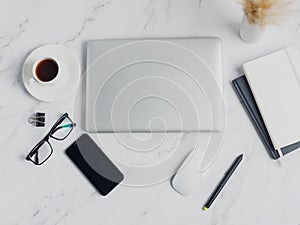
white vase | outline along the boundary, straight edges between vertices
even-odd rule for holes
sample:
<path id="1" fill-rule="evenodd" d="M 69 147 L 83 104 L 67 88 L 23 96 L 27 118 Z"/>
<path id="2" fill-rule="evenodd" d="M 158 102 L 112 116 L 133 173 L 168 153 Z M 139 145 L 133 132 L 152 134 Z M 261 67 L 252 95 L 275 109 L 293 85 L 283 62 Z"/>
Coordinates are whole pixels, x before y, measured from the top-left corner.
<path id="1" fill-rule="evenodd" d="M 257 24 L 253 23 L 249 23 L 247 17 L 244 13 L 240 29 L 240 36 L 243 41 L 247 43 L 254 43 L 260 40 L 265 30 L 260 26 Z"/>

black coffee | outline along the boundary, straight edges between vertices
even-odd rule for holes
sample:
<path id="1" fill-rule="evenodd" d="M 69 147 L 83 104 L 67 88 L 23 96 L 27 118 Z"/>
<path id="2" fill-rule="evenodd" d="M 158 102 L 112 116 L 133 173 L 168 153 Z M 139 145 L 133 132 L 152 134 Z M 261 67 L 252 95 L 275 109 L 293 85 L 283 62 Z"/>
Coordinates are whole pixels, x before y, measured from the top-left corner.
<path id="1" fill-rule="evenodd" d="M 48 82 L 52 80 L 58 75 L 59 67 L 57 63 L 52 59 L 45 59 L 38 63 L 38 64 L 36 68 L 36 74 L 38 79 L 44 82 Z"/>

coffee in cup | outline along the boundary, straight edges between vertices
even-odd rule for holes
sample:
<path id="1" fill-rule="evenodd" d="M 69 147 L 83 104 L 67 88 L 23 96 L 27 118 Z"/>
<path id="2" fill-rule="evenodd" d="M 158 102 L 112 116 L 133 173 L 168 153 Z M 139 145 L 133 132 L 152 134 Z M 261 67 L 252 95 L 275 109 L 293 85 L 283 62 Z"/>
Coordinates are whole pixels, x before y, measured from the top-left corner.
<path id="1" fill-rule="evenodd" d="M 51 57 L 47 57 L 37 61 L 34 65 L 33 68 L 33 75 L 34 79 L 40 83 L 45 84 L 49 84 L 54 82 L 59 77 L 60 73 L 60 68 L 59 63 L 55 59 Z"/>

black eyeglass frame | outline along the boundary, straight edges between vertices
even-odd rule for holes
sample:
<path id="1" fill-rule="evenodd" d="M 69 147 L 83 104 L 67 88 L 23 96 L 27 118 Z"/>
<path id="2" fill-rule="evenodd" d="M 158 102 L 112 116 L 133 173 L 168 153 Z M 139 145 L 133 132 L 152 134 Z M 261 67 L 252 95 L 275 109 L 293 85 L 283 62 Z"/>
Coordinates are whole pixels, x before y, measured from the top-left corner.
<path id="1" fill-rule="evenodd" d="M 53 148 L 50 142 L 49 141 L 50 138 L 52 138 L 59 141 L 63 141 L 64 140 L 69 136 L 73 129 L 76 125 L 69 116 L 68 113 L 64 113 L 54 124 L 50 130 L 42 140 L 36 144 L 26 157 L 25 159 L 28 161 L 30 161 L 36 165 L 41 165 L 47 161 L 53 153 Z M 70 125 L 71 129 L 67 135 L 63 138 L 58 138 L 54 136 L 53 136 L 57 130 L 64 128 L 63 126 L 59 126 L 66 118 L 70 120 L 71 124 Z M 50 151 L 51 149 L 49 156 L 46 157 L 42 162 L 38 162 L 38 152 L 40 148 L 46 141 L 49 146 L 50 146 Z M 35 160 L 32 159 L 33 156 L 35 156 Z"/>

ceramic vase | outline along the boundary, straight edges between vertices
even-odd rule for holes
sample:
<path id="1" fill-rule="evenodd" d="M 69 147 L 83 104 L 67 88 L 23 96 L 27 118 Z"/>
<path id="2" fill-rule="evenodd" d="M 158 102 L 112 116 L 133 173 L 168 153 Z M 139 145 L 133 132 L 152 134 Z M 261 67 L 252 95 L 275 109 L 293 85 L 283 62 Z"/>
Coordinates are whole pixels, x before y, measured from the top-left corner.
<path id="1" fill-rule="evenodd" d="M 261 38 L 265 30 L 260 26 L 257 24 L 253 23 L 249 23 L 247 16 L 244 13 L 242 20 L 242 22 L 240 28 L 240 36 L 242 40 L 246 43 L 253 43 L 258 42 Z"/>

